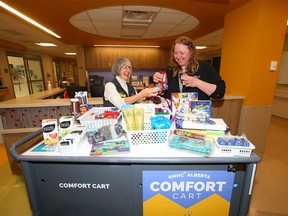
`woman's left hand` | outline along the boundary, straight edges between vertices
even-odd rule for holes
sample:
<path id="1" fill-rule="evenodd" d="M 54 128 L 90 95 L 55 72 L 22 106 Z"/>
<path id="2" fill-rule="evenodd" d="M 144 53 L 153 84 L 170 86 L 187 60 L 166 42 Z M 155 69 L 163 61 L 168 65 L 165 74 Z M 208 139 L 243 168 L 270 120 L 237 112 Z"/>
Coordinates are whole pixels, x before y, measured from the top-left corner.
<path id="1" fill-rule="evenodd" d="M 187 87 L 194 87 L 198 88 L 209 96 L 214 92 L 215 92 L 216 88 L 217 88 L 216 84 L 212 84 L 212 83 L 205 82 L 195 77 L 189 76 L 182 76 L 181 78 L 183 85 L 185 85 Z"/>
<path id="2" fill-rule="evenodd" d="M 197 87 L 199 79 L 195 77 L 189 76 L 182 76 L 181 78 L 182 84 L 188 87 Z"/>

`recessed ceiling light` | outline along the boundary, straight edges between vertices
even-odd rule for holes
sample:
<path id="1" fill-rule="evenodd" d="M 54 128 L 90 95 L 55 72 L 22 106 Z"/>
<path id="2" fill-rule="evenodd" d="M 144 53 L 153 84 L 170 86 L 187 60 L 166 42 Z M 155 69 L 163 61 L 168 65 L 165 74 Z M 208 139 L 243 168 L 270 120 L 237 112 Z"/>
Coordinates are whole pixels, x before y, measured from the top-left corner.
<path id="1" fill-rule="evenodd" d="M 75 53 L 64 53 L 67 55 L 78 55 Z"/>
<path id="2" fill-rule="evenodd" d="M 204 46 L 196 46 L 196 49 L 206 49 L 208 47 Z"/>
<path id="3" fill-rule="evenodd" d="M 35 43 L 40 46 L 51 47 L 56 47 L 58 46 L 52 43 Z"/>
<path id="4" fill-rule="evenodd" d="M 126 47 L 141 48 L 159 48 L 160 46 L 144 45 L 93 45 L 96 47 Z"/>

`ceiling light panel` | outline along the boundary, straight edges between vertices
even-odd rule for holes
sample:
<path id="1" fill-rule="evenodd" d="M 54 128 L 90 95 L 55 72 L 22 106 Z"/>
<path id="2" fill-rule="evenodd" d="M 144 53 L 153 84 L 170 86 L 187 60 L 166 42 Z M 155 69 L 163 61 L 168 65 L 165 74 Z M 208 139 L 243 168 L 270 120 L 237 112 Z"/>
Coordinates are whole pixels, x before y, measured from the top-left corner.
<path id="1" fill-rule="evenodd" d="M 122 29 L 122 35 L 131 36 L 142 36 L 145 32 L 145 30 L 139 29 Z"/>
<path id="2" fill-rule="evenodd" d="M 120 38 L 121 36 L 121 29 L 111 29 L 105 28 L 107 29 L 102 28 L 104 29 L 100 28 L 102 29 L 97 29 L 97 30 L 100 36 L 101 35 L 109 37 L 113 37 Z"/>
<path id="3" fill-rule="evenodd" d="M 159 12 L 164 13 L 175 13 L 173 14 L 178 13 L 180 14 L 184 13 L 184 12 L 172 9 L 168 8 L 161 8 L 161 11 Z"/>
<path id="4" fill-rule="evenodd" d="M 120 29 L 122 24 L 121 21 L 99 21 L 95 20 L 97 21 L 93 21 L 93 26 L 95 26 L 97 28 L 116 28 Z"/>
<path id="5" fill-rule="evenodd" d="M 178 25 L 177 28 L 176 26 L 174 30 L 173 28 L 173 31 L 178 32 L 189 32 L 187 31 L 191 30 L 191 25 Z"/>
<path id="6" fill-rule="evenodd" d="M 189 16 L 188 18 L 184 20 L 181 24 L 192 25 L 190 26 L 196 27 L 200 23 L 198 19 L 192 16 Z"/>
<path id="7" fill-rule="evenodd" d="M 43 26 L 39 23 L 22 13 L 13 8 L 1 1 L 0 2 L 0 7 L 1 7 L 17 16 L 18 17 L 22 19 L 36 27 L 57 38 L 61 38 L 62 37 L 58 35 L 49 29 L 44 26 Z"/>
<path id="8" fill-rule="evenodd" d="M 123 10 L 138 11 L 143 11 L 154 12 L 158 12 L 162 9 L 160 7 L 146 6 L 123 6 Z"/>
<path id="9" fill-rule="evenodd" d="M 165 34 L 165 37 L 175 36 L 176 35 L 180 35 L 184 33 L 181 31 L 176 31 L 174 30 Z"/>
<path id="10" fill-rule="evenodd" d="M 178 24 L 182 22 L 190 16 L 190 15 L 183 13 L 182 14 L 176 13 L 159 13 L 155 19 L 154 22 L 157 23 L 169 23 Z"/>
<path id="11" fill-rule="evenodd" d="M 122 29 L 146 29 L 144 30 L 148 29 L 149 25 L 150 24 L 144 23 L 123 23 L 122 25 Z"/>
<path id="12" fill-rule="evenodd" d="M 52 43 L 45 43 L 41 42 L 43 43 L 36 43 L 37 45 L 47 47 L 55 47 L 58 46 Z"/>
<path id="13" fill-rule="evenodd" d="M 149 30 L 150 31 L 156 30 L 157 31 L 164 31 L 168 32 L 172 30 L 178 26 L 175 24 L 164 24 L 164 23 L 162 24 L 154 23 L 150 25 Z"/>
<path id="14" fill-rule="evenodd" d="M 99 9 L 93 9 L 95 10 L 91 10 L 87 11 L 87 12 L 89 16 L 92 21 L 94 20 L 96 21 L 98 20 L 113 21 L 121 20 L 122 18 L 122 10 L 117 10 L 109 9 L 111 10 Z"/>

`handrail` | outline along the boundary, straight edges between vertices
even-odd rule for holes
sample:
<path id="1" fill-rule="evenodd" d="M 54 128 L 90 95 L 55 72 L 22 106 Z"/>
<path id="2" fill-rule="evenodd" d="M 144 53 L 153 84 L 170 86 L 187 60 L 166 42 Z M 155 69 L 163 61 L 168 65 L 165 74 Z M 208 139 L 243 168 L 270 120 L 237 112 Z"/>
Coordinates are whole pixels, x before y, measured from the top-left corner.
<path id="1" fill-rule="evenodd" d="M 20 146 L 34 138 L 42 134 L 42 128 L 38 130 L 31 134 L 30 134 L 23 138 L 19 140 L 12 144 L 9 150 L 10 155 L 15 159 L 18 160 L 18 159 L 20 155 L 17 151 L 16 149 Z"/>

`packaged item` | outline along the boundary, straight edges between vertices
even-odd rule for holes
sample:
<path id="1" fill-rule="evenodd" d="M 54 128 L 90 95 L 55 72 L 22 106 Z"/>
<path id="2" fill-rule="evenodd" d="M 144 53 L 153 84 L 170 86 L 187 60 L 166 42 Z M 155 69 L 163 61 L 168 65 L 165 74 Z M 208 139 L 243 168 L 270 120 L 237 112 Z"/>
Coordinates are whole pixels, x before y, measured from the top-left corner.
<path id="1" fill-rule="evenodd" d="M 121 112 L 123 112 L 124 118 L 126 125 L 127 132 L 128 131 L 134 131 L 136 127 L 135 128 L 134 112 L 132 107 L 132 109 L 128 108 L 129 109 L 125 109 Z"/>
<path id="2" fill-rule="evenodd" d="M 85 125 L 87 129 L 98 129 L 102 127 L 103 126 L 108 125 L 121 124 L 122 118 L 121 110 L 116 109 L 118 108 L 112 107 L 93 107 L 87 112 L 83 115 L 78 118 L 78 121 L 79 119 L 81 125 Z M 117 113 L 118 117 L 116 118 L 110 118 L 112 117 L 105 118 L 105 111 L 111 111 Z"/>
<path id="3" fill-rule="evenodd" d="M 155 108 L 155 115 L 163 116 L 169 119 L 171 118 L 171 112 L 169 108 L 169 107 L 162 106 L 162 103 L 161 105 L 157 105 Z"/>
<path id="4" fill-rule="evenodd" d="M 86 134 L 86 127 L 81 125 L 78 125 L 75 127 L 60 141 L 59 146 L 59 152 L 62 154 L 66 155 L 70 154 L 74 154 L 78 151 L 80 142 Z"/>
<path id="5" fill-rule="evenodd" d="M 240 156 L 249 157 L 255 147 L 246 137 L 245 135 L 239 136 L 228 135 L 224 136 L 214 137 L 214 139 L 216 143 L 216 154 L 219 156 L 229 156 L 227 157 Z"/>
<path id="6" fill-rule="evenodd" d="M 200 132 L 192 131 L 194 130 L 189 130 L 175 129 L 174 132 L 174 134 L 181 136 L 183 136 L 191 138 L 199 139 L 204 140 L 206 135 L 206 134 Z"/>
<path id="7" fill-rule="evenodd" d="M 198 93 L 196 92 L 190 92 L 188 93 L 171 93 L 171 102 L 172 102 L 171 106 L 172 116 L 184 116 L 191 112 L 192 101 L 197 101 L 198 99 Z"/>
<path id="8" fill-rule="evenodd" d="M 135 108 L 133 109 L 135 124 L 135 129 L 138 130 L 144 130 L 144 109 L 142 108 Z"/>
<path id="9" fill-rule="evenodd" d="M 79 110 L 80 108 L 80 113 L 83 115 L 85 113 L 89 110 L 88 98 L 87 91 L 82 91 L 78 92 L 75 92 L 75 99 L 76 97 L 79 101 L 80 106 Z"/>
<path id="10" fill-rule="evenodd" d="M 169 145 L 170 146 L 174 148 L 186 150 L 191 151 L 198 154 L 205 156 L 210 156 L 212 152 L 212 148 L 213 142 L 212 144 L 211 140 L 201 139 L 197 139 L 184 136 L 174 135 L 170 136 Z"/>
<path id="11" fill-rule="evenodd" d="M 78 136 L 80 140 L 82 140 L 86 134 L 87 131 L 86 126 L 82 125 L 75 125 L 71 131 L 70 131 L 68 135 L 71 136 Z"/>
<path id="12" fill-rule="evenodd" d="M 114 125 L 107 125 L 102 127 L 98 129 L 89 129 L 87 130 L 87 134 L 88 142 L 91 144 L 93 144 L 101 142 L 108 140 L 111 140 L 116 139 L 122 136 L 123 134 L 123 130 L 121 125 L 120 124 L 116 124 Z"/>
<path id="13" fill-rule="evenodd" d="M 198 119 L 204 121 L 212 117 L 212 101 L 210 100 L 199 100 L 197 101 L 192 101 L 192 108 L 191 106 L 192 111 L 192 115 L 195 115 L 196 119 Z"/>
<path id="14" fill-rule="evenodd" d="M 162 88 L 161 90 L 164 91 L 168 89 L 168 80 L 167 73 L 165 71 L 161 71 L 160 74 L 162 74 L 162 78 L 161 82 Z"/>
<path id="15" fill-rule="evenodd" d="M 77 116 L 80 112 L 80 106 L 79 99 L 75 98 L 72 98 L 71 101 L 71 113 L 73 116 Z"/>
<path id="16" fill-rule="evenodd" d="M 75 124 L 75 118 L 72 116 L 62 116 L 59 120 L 59 138 L 60 140 L 68 134 L 73 128 Z"/>
<path id="17" fill-rule="evenodd" d="M 43 119 L 42 122 L 42 128 L 44 143 L 47 144 L 53 144 L 59 142 L 59 137 L 58 124 L 57 119 Z"/>
<path id="18" fill-rule="evenodd" d="M 155 116 L 150 118 L 151 124 L 151 128 L 152 130 L 161 129 L 167 129 L 171 128 L 172 123 L 170 119 L 163 117 L 165 116 Z"/>
<path id="19" fill-rule="evenodd" d="M 148 104 L 144 103 L 137 103 L 139 104 L 135 104 L 135 108 L 143 108 L 144 110 L 144 121 L 145 123 L 150 122 L 150 118 L 153 116 L 155 116 L 155 114 L 156 104 L 146 103 Z"/>
<path id="20" fill-rule="evenodd" d="M 227 125 L 222 118 L 209 118 L 209 120 L 203 122 L 201 121 L 193 121 L 189 119 L 185 120 L 183 120 L 179 118 L 180 119 L 176 119 L 175 123 L 175 127 L 178 129 L 185 129 L 204 130 L 213 130 L 226 132 L 229 129 Z"/>
<path id="21" fill-rule="evenodd" d="M 128 141 L 129 140 L 124 139 L 122 140 L 116 140 L 106 141 L 94 144 L 93 144 L 91 149 L 90 156 L 95 156 L 111 154 L 127 153 L 130 152 L 130 145 Z"/>
<path id="22" fill-rule="evenodd" d="M 59 152 L 64 155 L 66 155 L 75 154 L 78 150 L 78 142 L 77 138 L 73 138 L 75 139 L 64 139 L 60 141 L 59 145 L 58 149 L 59 147 Z"/>

